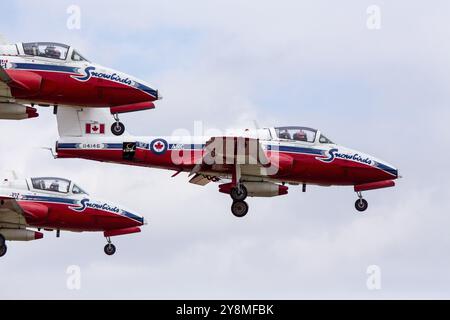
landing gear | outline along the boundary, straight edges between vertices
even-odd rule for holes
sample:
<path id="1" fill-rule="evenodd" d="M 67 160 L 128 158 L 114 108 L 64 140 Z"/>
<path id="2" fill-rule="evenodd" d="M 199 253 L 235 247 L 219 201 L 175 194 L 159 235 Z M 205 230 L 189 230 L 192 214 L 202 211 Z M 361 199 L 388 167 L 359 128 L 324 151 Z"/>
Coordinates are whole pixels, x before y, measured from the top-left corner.
<path id="1" fill-rule="evenodd" d="M 244 217 L 248 212 L 249 208 L 248 204 L 244 201 L 233 201 L 233 203 L 231 207 L 231 210 L 234 216 L 239 217 Z"/>
<path id="2" fill-rule="evenodd" d="M 361 212 L 365 211 L 368 207 L 368 202 L 364 199 L 363 198 L 361 192 L 357 192 L 358 198 L 360 199 L 356 200 L 355 205 L 356 211 L 357 209 L 360 213 Z"/>
<path id="3" fill-rule="evenodd" d="M 105 245 L 104 250 L 105 254 L 109 256 L 114 255 L 116 251 L 116 247 L 112 244 L 110 239 L 108 236 L 107 241 L 109 242 Z"/>
<path id="4" fill-rule="evenodd" d="M 115 123 L 113 123 L 111 127 L 111 131 L 114 135 L 118 136 L 122 135 L 125 131 L 125 127 L 123 123 L 121 123 L 119 119 L 118 114 L 115 114 L 114 117 Z"/>
<path id="5" fill-rule="evenodd" d="M 0 247 L 0 257 L 3 257 L 7 252 L 7 247 L 5 243 L 4 245 Z"/>
<path id="6" fill-rule="evenodd" d="M 0 257 L 2 257 L 6 254 L 7 250 L 6 241 L 4 236 L 0 234 Z"/>
<path id="7" fill-rule="evenodd" d="M 246 187 L 242 184 L 239 184 L 238 186 L 231 188 L 230 193 L 231 198 L 235 201 L 242 201 L 246 199 L 248 194 L 247 191 Z"/>
<path id="8" fill-rule="evenodd" d="M 230 191 L 230 195 L 233 200 L 232 204 L 231 209 L 233 215 L 240 218 L 245 216 L 248 212 L 249 208 L 248 204 L 244 201 L 248 195 L 247 189 L 241 182 L 241 169 L 240 165 L 236 164 L 234 170 L 232 178 L 232 182 L 234 185 Z"/>

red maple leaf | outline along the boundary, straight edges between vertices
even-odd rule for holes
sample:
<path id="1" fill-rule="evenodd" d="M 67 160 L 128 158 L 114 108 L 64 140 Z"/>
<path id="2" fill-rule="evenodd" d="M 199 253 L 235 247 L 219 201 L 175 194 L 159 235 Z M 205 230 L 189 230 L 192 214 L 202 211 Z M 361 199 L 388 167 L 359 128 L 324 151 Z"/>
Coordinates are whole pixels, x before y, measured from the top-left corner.
<path id="1" fill-rule="evenodd" d="M 155 149 L 159 150 L 163 148 L 164 146 L 159 140 L 158 143 L 154 145 Z"/>

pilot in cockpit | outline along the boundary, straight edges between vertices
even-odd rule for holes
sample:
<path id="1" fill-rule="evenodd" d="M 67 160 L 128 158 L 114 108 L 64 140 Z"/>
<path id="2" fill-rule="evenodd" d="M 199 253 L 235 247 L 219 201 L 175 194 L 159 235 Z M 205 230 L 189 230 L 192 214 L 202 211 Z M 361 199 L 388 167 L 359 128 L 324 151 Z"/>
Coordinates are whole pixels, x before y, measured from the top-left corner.
<path id="1" fill-rule="evenodd" d="M 279 133 L 279 138 L 282 139 L 291 139 L 290 133 L 289 133 L 287 129 L 285 129 Z"/>
<path id="2" fill-rule="evenodd" d="M 59 190 L 59 182 L 56 180 L 52 182 L 49 188 L 49 191 L 53 191 L 58 192 Z"/>
<path id="3" fill-rule="evenodd" d="M 45 55 L 46 57 L 59 59 L 61 56 L 61 52 L 56 49 L 55 46 L 47 46 L 45 50 Z"/>
<path id="4" fill-rule="evenodd" d="M 42 180 L 39 180 L 37 184 L 38 185 L 38 189 L 44 190 L 46 189 L 45 184 L 46 183 Z"/>
<path id="5" fill-rule="evenodd" d="M 307 141 L 307 137 L 305 132 L 302 130 L 300 130 L 296 132 L 293 136 L 293 140 L 300 141 L 305 141 L 305 142 Z"/>

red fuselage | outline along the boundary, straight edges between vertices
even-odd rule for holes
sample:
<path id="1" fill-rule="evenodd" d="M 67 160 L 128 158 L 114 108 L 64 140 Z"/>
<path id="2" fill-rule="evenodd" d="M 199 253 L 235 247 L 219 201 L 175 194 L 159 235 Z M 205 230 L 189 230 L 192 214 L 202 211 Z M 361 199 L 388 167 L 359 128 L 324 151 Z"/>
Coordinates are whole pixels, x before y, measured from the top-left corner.
<path id="1" fill-rule="evenodd" d="M 365 163 L 345 159 L 337 158 L 330 162 L 320 161 L 327 157 L 317 150 L 312 148 L 297 148 L 290 147 L 286 152 L 280 147 L 280 151 L 264 151 L 267 159 L 277 159 L 278 167 L 275 174 L 268 176 L 268 178 L 282 182 L 291 182 L 324 185 L 357 185 L 381 181 L 396 179 L 398 175 L 397 169 L 376 161 L 370 165 Z M 136 147 L 134 152 L 127 152 L 131 143 L 103 143 L 101 149 L 89 148 L 79 148 L 77 144 L 57 143 L 57 158 L 78 158 L 140 166 L 151 167 L 181 171 L 191 171 L 203 158 L 205 152 L 202 147 L 195 149 L 170 149 L 174 146 L 168 142 L 165 152 L 155 152 L 154 148 Z M 225 164 L 212 167 L 202 166 L 202 172 L 207 172 L 214 175 L 231 177 L 234 166 Z M 174 162 L 174 158 L 183 160 Z"/>
<path id="2" fill-rule="evenodd" d="M 14 98 L 21 101 L 38 104 L 61 105 L 67 105 L 89 107 L 110 107 L 156 101 L 158 97 L 156 91 L 140 83 L 135 84 L 135 80 L 130 80 L 126 82 L 133 81 L 133 85 L 92 76 L 87 81 L 81 81 L 73 77 L 79 75 L 75 70 L 77 68 L 61 67 L 63 71 L 38 70 L 38 68 L 45 69 L 40 64 L 28 65 L 22 64 L 24 68 L 36 68 L 36 70 L 20 69 L 7 70 L 8 76 L 24 85 L 22 86 L 11 86 L 11 93 Z"/>
<path id="3" fill-rule="evenodd" d="M 143 218 L 127 212 L 117 213 L 107 209 L 85 207 L 80 210 L 81 205 L 70 199 L 59 198 L 53 197 L 25 196 L 25 199 L 29 198 L 35 200 L 18 200 L 18 203 L 24 212 L 27 224 L 34 227 L 49 229 L 55 229 L 77 231 L 107 231 L 123 229 L 142 226 L 144 223 Z"/>

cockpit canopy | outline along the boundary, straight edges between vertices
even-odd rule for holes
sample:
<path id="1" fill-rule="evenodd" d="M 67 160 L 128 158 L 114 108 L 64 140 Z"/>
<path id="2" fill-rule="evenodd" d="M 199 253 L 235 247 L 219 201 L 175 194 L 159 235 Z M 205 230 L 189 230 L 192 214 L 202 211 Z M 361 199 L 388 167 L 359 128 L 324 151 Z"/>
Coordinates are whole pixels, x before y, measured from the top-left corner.
<path id="1" fill-rule="evenodd" d="M 69 180 L 63 178 L 51 177 L 39 177 L 35 178 L 31 178 L 32 186 L 34 190 L 38 190 L 54 192 L 65 194 L 71 193 L 76 195 L 83 194 L 89 195 L 85 191 L 74 183 Z"/>
<path id="2" fill-rule="evenodd" d="M 318 130 L 306 127 L 294 126 L 289 126 L 285 127 L 276 127 L 275 130 L 278 139 L 283 140 L 297 141 L 299 142 L 316 143 L 317 135 L 319 134 L 318 142 L 324 144 L 332 144 L 334 143 L 318 131 Z"/>
<path id="3" fill-rule="evenodd" d="M 22 43 L 24 53 L 25 55 L 55 59 L 62 60 L 66 60 L 70 51 L 70 47 L 67 45 L 58 43 L 46 42 L 35 42 L 31 43 Z M 75 50 L 72 50 L 70 58 L 73 61 L 89 61 L 80 54 Z"/>

